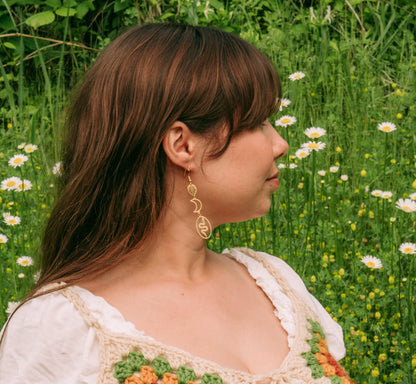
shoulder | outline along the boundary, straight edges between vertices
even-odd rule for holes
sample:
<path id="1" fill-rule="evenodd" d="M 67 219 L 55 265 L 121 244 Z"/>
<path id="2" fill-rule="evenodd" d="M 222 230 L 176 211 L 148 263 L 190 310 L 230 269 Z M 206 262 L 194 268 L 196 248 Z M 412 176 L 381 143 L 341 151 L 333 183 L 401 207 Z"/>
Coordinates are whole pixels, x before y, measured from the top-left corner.
<path id="1" fill-rule="evenodd" d="M 98 345 L 94 329 L 88 326 L 80 314 L 68 299 L 58 291 L 34 298 L 23 304 L 12 316 L 3 330 L 4 334 L 0 349 L 0 371 L 9 379 L 8 383 L 35 383 L 59 381 L 61 383 L 93 383 L 88 378 L 93 372 L 94 356 L 99 356 Z M 83 360 L 85 356 L 92 358 Z"/>
<path id="2" fill-rule="evenodd" d="M 334 321 L 319 301 L 309 292 L 301 278 L 292 267 L 283 260 L 270 254 L 253 250 L 248 248 L 234 248 L 226 251 L 237 257 L 251 257 L 268 264 L 279 273 L 279 274 L 307 306 L 316 313 L 327 338 L 329 348 L 332 355 L 338 360 L 342 359 L 345 355 L 345 347 L 343 337 L 343 331 L 340 325 Z"/>

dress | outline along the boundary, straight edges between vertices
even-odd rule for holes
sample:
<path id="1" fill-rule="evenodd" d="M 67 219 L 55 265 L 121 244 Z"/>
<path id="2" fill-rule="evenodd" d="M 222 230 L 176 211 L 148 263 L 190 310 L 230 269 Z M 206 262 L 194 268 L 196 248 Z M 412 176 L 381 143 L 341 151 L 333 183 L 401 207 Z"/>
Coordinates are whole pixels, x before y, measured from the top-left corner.
<path id="1" fill-rule="evenodd" d="M 268 254 L 243 248 L 234 248 L 223 253 L 246 266 L 249 273 L 274 305 L 275 311 L 288 335 L 288 343 L 290 351 L 279 368 L 267 374 L 253 374 L 223 367 L 216 363 L 194 356 L 183 350 L 163 344 L 135 328 L 133 324 L 125 320 L 117 309 L 111 306 L 103 299 L 80 287 L 72 286 L 31 300 L 17 311 L 8 327 L 0 349 L 0 383 L 16 384 L 35 383 L 86 384 L 98 383 L 151 384 L 155 383 L 170 384 L 256 384 L 348 384 L 353 383 L 337 362 L 345 353 L 341 327 L 334 322 L 322 306 L 307 290 L 301 279 L 284 261 Z"/>

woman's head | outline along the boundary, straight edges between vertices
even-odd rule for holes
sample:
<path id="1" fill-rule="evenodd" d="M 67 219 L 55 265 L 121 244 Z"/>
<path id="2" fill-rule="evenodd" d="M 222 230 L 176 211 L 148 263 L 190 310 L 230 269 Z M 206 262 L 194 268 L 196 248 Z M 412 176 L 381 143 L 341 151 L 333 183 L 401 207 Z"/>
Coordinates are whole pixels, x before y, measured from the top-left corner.
<path id="1" fill-rule="evenodd" d="M 182 121 L 192 132 L 212 138 L 221 137 L 210 156 L 220 156 L 225 151 L 232 137 L 243 131 L 255 128 L 274 112 L 280 92 L 279 80 L 269 60 L 255 48 L 240 38 L 217 29 L 165 24 L 157 24 L 133 28 L 116 39 L 103 51 L 87 74 L 77 91 L 68 112 L 63 157 L 63 185 L 61 195 L 48 223 L 43 242 L 43 277 L 40 283 L 64 279 L 71 282 L 92 274 L 101 272 L 115 264 L 151 232 L 166 202 L 166 187 L 165 183 L 166 157 L 161 144 L 168 128 L 176 121 Z M 226 135 L 217 135 L 225 130 Z"/>

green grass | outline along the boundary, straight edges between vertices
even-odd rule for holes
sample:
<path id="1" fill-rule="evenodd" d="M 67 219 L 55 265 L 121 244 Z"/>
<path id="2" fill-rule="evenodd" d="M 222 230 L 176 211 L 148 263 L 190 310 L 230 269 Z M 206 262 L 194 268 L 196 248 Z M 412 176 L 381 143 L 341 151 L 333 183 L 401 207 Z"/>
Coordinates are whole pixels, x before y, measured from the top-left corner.
<path id="1" fill-rule="evenodd" d="M 398 248 L 405 242 L 416 243 L 416 212 L 405 212 L 395 207 L 399 198 L 410 198 L 416 191 L 416 48 L 412 13 L 385 2 L 352 2 L 356 15 L 344 4 L 332 2 L 331 24 L 326 18 L 327 4 L 314 5 L 314 19 L 309 9 L 288 1 L 275 1 L 272 10 L 262 15 L 263 30 L 252 24 L 242 27 L 242 36 L 257 45 L 272 58 L 282 79 L 284 97 L 292 101 L 272 121 L 283 115 L 296 116 L 296 124 L 277 128 L 290 145 L 289 155 L 282 161 L 286 168 L 281 168 L 281 186 L 272 199 L 272 209 L 266 217 L 244 223 L 224 225 L 216 230 L 208 246 L 220 252 L 224 247 L 246 246 L 282 257 L 300 274 L 308 288 L 343 327 L 347 350 L 344 365 L 357 383 L 414 383 L 416 379 L 416 255 L 401 253 Z M 8 237 L 7 243 L 0 245 L 0 325 L 6 320 L 7 303 L 20 300 L 33 283 L 41 229 L 51 208 L 54 194 L 52 167 L 57 160 L 56 129 L 63 100 L 64 80 L 57 90 L 50 81 L 47 63 L 40 60 L 39 92 L 30 88 L 18 71 L 5 86 L 16 90 L 9 108 L 1 108 L 0 163 L 1 180 L 14 176 L 30 180 L 34 186 L 27 192 L 0 191 L 0 214 L 7 212 L 21 217 L 21 224 L 11 227 L 0 221 L 0 233 Z M 324 142 L 327 147 L 299 160 L 294 154 L 301 144 L 310 140 L 303 131 L 312 126 L 325 128 L 327 134 L 315 140 Z M 17 146 L 23 142 L 40 146 L 19 169 L 6 164 L 13 155 L 26 152 Z M 377 257 L 384 264 L 381 269 L 369 269 L 360 259 L 367 254 Z M 34 257 L 35 265 L 25 268 L 16 263 L 17 258 L 24 255 Z M 381 122 L 392 122 L 398 128 L 389 134 L 376 129 Z M 385 199 L 371 195 L 374 190 L 391 191 L 392 197 Z M 304 79 L 290 81 L 287 76 L 296 71 L 305 72 Z M 329 172 L 331 166 L 339 166 L 337 173 Z M 327 171 L 322 177 L 317 171 Z"/>

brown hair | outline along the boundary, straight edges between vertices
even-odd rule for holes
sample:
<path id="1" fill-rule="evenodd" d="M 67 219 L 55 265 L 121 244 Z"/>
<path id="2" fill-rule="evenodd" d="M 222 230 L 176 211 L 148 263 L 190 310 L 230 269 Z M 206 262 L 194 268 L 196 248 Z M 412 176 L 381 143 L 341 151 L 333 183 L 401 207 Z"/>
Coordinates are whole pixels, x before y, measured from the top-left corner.
<path id="1" fill-rule="evenodd" d="M 114 40 L 100 55 L 81 83 L 69 108 L 65 125 L 66 136 L 64 141 L 62 191 L 46 227 L 42 244 L 42 274 L 36 288 L 61 280 L 71 285 L 82 279 L 100 274 L 118 263 L 152 231 L 166 201 L 165 169 L 166 157 L 161 144 L 166 131 L 175 121 L 182 121 L 194 132 L 201 134 L 214 134 L 222 127 L 228 127 L 227 139 L 212 156 L 220 156 L 226 149 L 232 137 L 242 131 L 255 128 L 275 111 L 280 91 L 279 79 L 270 61 L 254 47 L 237 36 L 212 28 L 165 24 L 151 24 L 131 29 Z"/>

